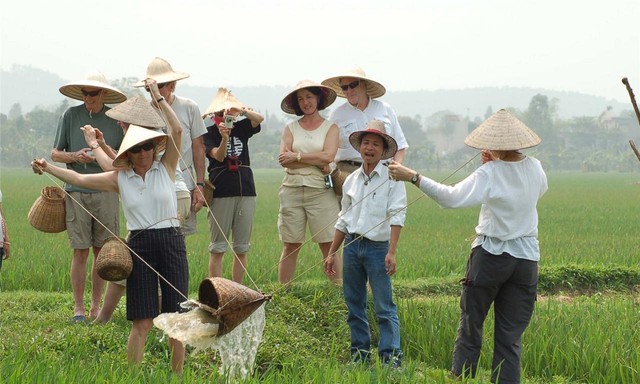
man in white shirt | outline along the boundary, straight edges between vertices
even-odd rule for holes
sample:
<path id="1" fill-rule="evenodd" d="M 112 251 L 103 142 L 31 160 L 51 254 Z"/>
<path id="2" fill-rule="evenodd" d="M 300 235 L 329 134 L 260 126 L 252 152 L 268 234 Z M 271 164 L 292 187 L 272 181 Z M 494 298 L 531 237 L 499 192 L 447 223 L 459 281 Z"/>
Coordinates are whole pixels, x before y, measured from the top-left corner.
<path id="1" fill-rule="evenodd" d="M 188 189 L 191 193 L 191 211 L 189 216 L 185 218 L 181 226 L 183 234 L 188 235 L 196 232 L 196 214 L 202 207 L 204 203 L 205 151 L 203 135 L 207 133 L 199 108 L 193 100 L 175 95 L 176 81 L 187 78 L 190 74 L 174 71 L 169 63 L 162 58 L 156 57 L 149 63 L 145 78 L 152 78 L 158 83 L 161 99 L 165 99 L 177 115 L 183 130 L 181 148 L 181 154 L 178 165 Z M 140 81 L 133 86 L 140 87 L 144 86 L 144 81 Z"/>
<path id="2" fill-rule="evenodd" d="M 382 132 L 385 123 L 375 120 L 370 122 L 366 130 L 352 133 L 349 138 L 350 145 L 359 150 L 363 162 L 362 166 L 347 177 L 343 186 L 342 209 L 335 226 L 336 230 L 329 254 L 325 261 L 325 273 L 330 276 L 335 275 L 334 264 L 340 246 L 346 241 L 343 252 L 343 291 L 348 310 L 347 320 L 351 333 L 351 359 L 355 362 L 366 362 L 370 360 L 371 338 L 369 324 L 367 320 L 367 283 L 371 285 L 379 329 L 378 355 L 381 363 L 396 367 L 400 367 L 402 357 L 397 309 L 392 296 L 391 276 L 396 273 L 396 249 L 406 213 L 406 191 L 403 184 L 390 180 L 387 167 L 381 160 L 393 157 L 397 150 L 397 144 L 392 137 Z"/>
<path id="3" fill-rule="evenodd" d="M 377 99 L 385 94 L 386 90 L 382 84 L 367 77 L 362 68 L 358 67 L 346 71 L 340 75 L 323 80 L 322 84 L 331 88 L 336 92 L 338 97 L 347 98 L 346 102 L 333 111 L 329 119 L 338 125 L 340 133 L 339 138 L 339 147 L 334 162 L 341 171 L 351 173 L 363 163 L 359 152 L 350 145 L 349 138 L 352 133 L 365 130 L 370 120 L 378 120 L 384 123 L 384 131 L 396 141 L 399 150 L 392 158 L 397 162 L 403 162 L 408 145 L 395 112 L 390 105 Z"/>

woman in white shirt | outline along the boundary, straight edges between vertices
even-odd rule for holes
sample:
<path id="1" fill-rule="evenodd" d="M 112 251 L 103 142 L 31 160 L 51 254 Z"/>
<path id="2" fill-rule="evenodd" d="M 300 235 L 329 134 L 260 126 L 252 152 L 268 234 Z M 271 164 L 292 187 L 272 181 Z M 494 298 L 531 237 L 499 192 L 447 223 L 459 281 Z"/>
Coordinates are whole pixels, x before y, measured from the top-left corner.
<path id="1" fill-rule="evenodd" d="M 133 271 L 127 281 L 127 318 L 133 322 L 128 340 L 127 353 L 129 362 L 134 365 L 141 365 L 147 337 L 153 325 L 153 318 L 161 313 L 181 311 L 179 303 L 187 299 L 188 289 L 188 268 L 184 238 L 178 217 L 175 184 L 176 169 L 180 155 L 177 143 L 181 143 L 182 129 L 174 112 L 159 92 L 157 82 L 147 78 L 145 84 L 149 89 L 154 101 L 166 116 L 169 130 L 167 134 L 135 125 L 130 125 L 112 165 L 115 170 L 94 174 L 82 174 L 50 164 L 44 159 L 34 160 L 31 165 L 35 173 L 47 172 L 65 182 L 97 190 L 119 192 L 129 232 L 128 245 L 132 251 Z M 169 338 L 169 348 L 172 354 L 171 367 L 175 373 L 182 374 L 185 354 L 184 345 L 176 339 Z M 102 151 L 94 127 L 86 126 L 82 128 L 90 146 L 95 151 Z M 162 302 L 158 300 L 158 277 L 162 293 Z"/>
<path id="2" fill-rule="evenodd" d="M 533 312 L 537 292 L 539 251 L 537 202 L 548 189 L 547 179 L 539 160 L 523 154 L 519 150 L 538 145 L 542 140 L 523 123 L 503 109 L 497 112 L 467 136 L 465 142 L 468 146 L 483 150 L 482 159 L 484 164 L 466 178 L 452 187 L 439 183 L 397 163 L 392 163 L 389 167 L 390 176 L 398 180 L 410 181 L 444 208 L 461 208 L 481 205 L 476 234 L 463 283 L 460 305 L 462 311 L 454 351 L 452 371 L 455 376 L 475 377 L 482 341 L 483 323 L 492 304 L 494 305 L 495 319 L 494 349 L 492 367 L 492 382 L 509 383 L 520 383 L 521 336 L 528 325 Z"/>

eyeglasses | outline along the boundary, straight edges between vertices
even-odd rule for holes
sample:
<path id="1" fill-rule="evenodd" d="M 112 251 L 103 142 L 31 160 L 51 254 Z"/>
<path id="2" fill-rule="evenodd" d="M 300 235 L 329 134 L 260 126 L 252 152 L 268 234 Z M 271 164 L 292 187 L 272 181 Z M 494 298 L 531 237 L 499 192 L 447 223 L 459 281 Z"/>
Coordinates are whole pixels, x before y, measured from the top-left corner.
<path id="1" fill-rule="evenodd" d="M 136 154 L 143 150 L 147 151 L 152 150 L 155 146 L 153 142 L 149 141 L 142 144 L 131 147 L 128 151 L 129 152 Z"/>
<path id="2" fill-rule="evenodd" d="M 102 90 L 90 91 L 81 90 L 81 92 L 85 97 L 89 96 L 90 97 L 94 97 L 98 95 Z"/>
<path id="3" fill-rule="evenodd" d="M 360 80 L 357 80 L 350 83 L 344 85 L 340 85 L 340 87 L 342 90 L 343 91 L 347 91 L 349 88 L 352 89 L 356 88 L 360 83 Z"/>

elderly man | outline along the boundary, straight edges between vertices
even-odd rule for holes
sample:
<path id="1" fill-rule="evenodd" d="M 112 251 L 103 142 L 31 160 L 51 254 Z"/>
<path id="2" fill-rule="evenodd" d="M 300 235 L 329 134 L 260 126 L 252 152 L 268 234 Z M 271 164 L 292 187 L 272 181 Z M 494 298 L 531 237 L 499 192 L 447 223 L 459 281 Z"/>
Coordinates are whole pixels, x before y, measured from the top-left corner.
<path id="1" fill-rule="evenodd" d="M 80 128 L 88 124 L 99 127 L 103 132 L 106 143 L 114 149 L 118 149 L 123 138 L 123 133 L 116 121 L 108 117 L 105 113 L 109 109 L 105 104 L 119 103 L 126 100 L 126 95 L 108 84 L 104 74 L 93 70 L 84 79 L 66 84 L 59 89 L 64 96 L 83 101 L 83 104 L 66 109 L 59 121 L 51 157 L 53 161 L 66 164 L 67 168 L 83 174 L 103 172 L 96 162 L 92 152 L 96 148 L 88 148 Z M 73 253 L 70 276 L 74 300 L 74 314 L 72 321 L 83 322 L 87 319 L 84 304 L 84 295 L 86 280 L 86 266 L 90 248 L 93 248 L 94 262 L 106 238 L 119 234 L 119 213 L 117 192 L 101 192 L 72 185 L 66 183 L 66 227 Z M 91 274 L 92 292 L 89 316 L 92 320 L 98 314 L 104 282 L 97 274 L 94 263 Z"/>
<path id="2" fill-rule="evenodd" d="M 150 78 L 156 81 L 163 99 L 167 101 L 176 114 L 183 129 L 179 166 L 184 180 L 191 193 L 191 214 L 186 218 L 181 227 L 184 234 L 188 235 L 196 232 L 196 214 L 202 207 L 204 203 L 205 151 L 203 135 L 207 133 L 199 108 L 193 100 L 174 95 L 177 81 L 187 78 L 189 74 L 174 71 L 169 63 L 162 58 L 155 57 L 148 66 L 145 78 Z M 144 80 L 134 84 L 137 88 L 144 86 Z"/>
<path id="3" fill-rule="evenodd" d="M 393 159 L 401 164 L 404 159 L 405 151 L 408 146 L 403 132 L 400 126 L 395 112 L 387 103 L 376 99 L 385 94 L 385 89 L 383 85 L 367 77 L 362 68 L 357 67 L 347 71 L 343 74 L 326 79 L 321 83 L 331 88 L 336 92 L 337 96 L 347 98 L 346 102 L 333 111 L 329 119 L 338 125 L 340 133 L 339 138 L 339 147 L 335 159 L 337 167 L 342 171 L 350 173 L 361 166 L 362 162 L 361 155 L 350 145 L 348 137 L 354 132 L 366 130 L 368 122 L 378 119 L 384 123 L 384 131 L 397 141 L 398 150 Z"/>

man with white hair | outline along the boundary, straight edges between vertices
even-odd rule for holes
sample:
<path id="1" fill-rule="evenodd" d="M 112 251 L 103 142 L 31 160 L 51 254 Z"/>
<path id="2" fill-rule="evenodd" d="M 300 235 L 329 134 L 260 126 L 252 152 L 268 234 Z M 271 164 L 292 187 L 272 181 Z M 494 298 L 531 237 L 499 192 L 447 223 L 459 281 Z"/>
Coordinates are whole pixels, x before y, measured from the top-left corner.
<path id="1" fill-rule="evenodd" d="M 92 291 L 89 319 L 95 318 L 99 311 L 104 282 L 98 275 L 95 266 L 95 260 L 105 240 L 119 233 L 119 209 L 117 192 L 102 192 L 71 185 L 65 183 L 66 227 L 73 253 L 70 276 L 74 300 L 74 314 L 72 321 L 83 322 L 87 319 L 84 304 L 84 295 L 86 280 L 86 266 L 90 248 L 93 248 L 94 262 L 91 275 Z M 97 71 L 91 71 L 83 80 L 71 82 L 58 89 L 63 95 L 83 102 L 83 104 L 68 108 L 60 118 L 51 155 L 52 160 L 61 163 L 65 163 L 67 168 L 83 174 L 98 173 L 103 172 L 93 156 L 93 148 L 87 147 L 81 127 L 87 125 L 100 126 L 107 144 L 117 150 L 123 138 L 123 133 L 116 121 L 104 114 L 110 109 L 105 105 L 123 102 L 127 97 L 121 92 L 108 84 L 105 76 Z"/>
<path id="2" fill-rule="evenodd" d="M 347 98 L 346 102 L 333 111 L 329 119 L 339 126 L 339 147 L 334 160 L 337 166 L 341 171 L 350 173 L 361 166 L 362 159 L 359 153 L 349 144 L 349 136 L 354 132 L 365 130 L 369 122 L 373 120 L 378 120 L 384 122 L 384 132 L 394 138 L 398 145 L 398 150 L 393 159 L 399 163 L 403 162 L 408 145 L 395 112 L 388 103 L 378 100 L 386 91 L 383 85 L 367 76 L 362 68 L 355 67 L 339 75 L 324 80 L 322 84 L 329 87 L 335 91 L 338 97 Z"/>
<path id="3" fill-rule="evenodd" d="M 196 214 L 202 207 L 204 203 L 205 151 L 203 135 L 207 133 L 198 105 L 193 100 L 175 95 L 176 84 L 178 80 L 186 79 L 190 74 L 174 71 L 169 62 L 162 58 L 156 57 L 149 64 L 144 78 L 150 78 L 156 81 L 162 98 L 166 100 L 176 114 L 183 130 L 180 152 L 179 168 L 182 172 L 183 179 L 191 193 L 191 210 L 190 215 L 186 217 L 181 227 L 184 235 L 196 233 Z M 144 86 L 144 80 L 134 84 L 135 88 Z"/>

